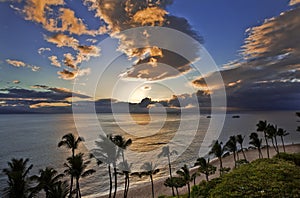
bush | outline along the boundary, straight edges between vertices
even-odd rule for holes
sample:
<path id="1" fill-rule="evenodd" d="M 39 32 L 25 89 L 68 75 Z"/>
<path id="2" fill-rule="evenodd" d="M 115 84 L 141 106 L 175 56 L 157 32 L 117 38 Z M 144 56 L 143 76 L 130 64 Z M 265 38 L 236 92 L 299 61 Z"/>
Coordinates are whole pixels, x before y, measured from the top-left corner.
<path id="1" fill-rule="evenodd" d="M 300 153 L 291 154 L 285 153 L 280 153 L 275 156 L 273 157 L 278 158 L 285 160 L 286 161 L 290 161 L 295 163 L 295 165 L 300 166 Z"/>
<path id="2" fill-rule="evenodd" d="M 211 190 L 215 188 L 217 184 L 221 183 L 221 178 L 215 178 L 211 180 L 207 182 L 208 181 L 202 181 L 199 185 L 193 186 L 191 194 L 191 197 L 204 198 L 209 196 Z"/>
<path id="3" fill-rule="evenodd" d="M 259 159 L 251 163 L 243 165 L 222 177 L 221 182 L 216 185 L 214 189 L 209 192 L 209 197 L 298 197 L 300 194 L 300 168 L 292 164 L 282 160 L 278 159 Z"/>

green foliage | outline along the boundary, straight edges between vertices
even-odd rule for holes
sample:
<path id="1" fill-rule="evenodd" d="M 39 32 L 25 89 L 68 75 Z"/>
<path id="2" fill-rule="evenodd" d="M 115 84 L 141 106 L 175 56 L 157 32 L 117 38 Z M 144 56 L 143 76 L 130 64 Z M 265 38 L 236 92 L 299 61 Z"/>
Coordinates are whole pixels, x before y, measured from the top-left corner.
<path id="1" fill-rule="evenodd" d="M 238 160 L 236 163 L 237 167 L 238 167 L 242 165 L 250 163 L 246 160 L 244 159 L 240 159 L 242 160 Z"/>
<path id="2" fill-rule="evenodd" d="M 295 165 L 300 166 L 300 153 L 291 154 L 285 153 L 280 153 L 275 156 L 273 157 L 278 158 L 285 160 L 286 161 L 290 161 L 295 163 Z"/>
<path id="3" fill-rule="evenodd" d="M 8 181 L 7 182 L 8 186 L 4 189 L 4 195 L 11 198 L 24 198 L 31 197 L 30 193 L 29 184 L 29 179 L 28 175 L 33 166 L 34 165 L 28 165 L 29 158 L 24 160 L 23 158 L 20 159 L 15 159 L 15 158 L 8 162 L 8 168 L 3 169 L 3 173 L 8 177 Z"/>
<path id="4" fill-rule="evenodd" d="M 211 197 L 294 197 L 300 195 L 300 168 L 292 164 L 282 160 L 276 159 L 260 159 L 248 164 L 242 166 L 223 176 L 221 183 L 217 184 L 215 188 L 209 193 Z"/>
<path id="5" fill-rule="evenodd" d="M 211 180 L 207 182 L 208 181 L 202 181 L 199 185 L 193 186 L 191 194 L 192 196 L 190 197 L 201 198 L 209 197 L 210 191 L 214 189 L 218 183 L 219 184 L 221 182 L 221 178 L 215 178 Z"/>

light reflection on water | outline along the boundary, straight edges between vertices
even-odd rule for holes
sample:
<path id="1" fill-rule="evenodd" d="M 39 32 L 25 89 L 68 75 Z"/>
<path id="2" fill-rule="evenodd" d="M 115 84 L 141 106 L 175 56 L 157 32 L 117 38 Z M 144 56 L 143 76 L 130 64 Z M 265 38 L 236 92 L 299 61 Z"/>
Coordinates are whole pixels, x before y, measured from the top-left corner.
<path id="1" fill-rule="evenodd" d="M 13 158 L 30 158 L 30 163 L 34 164 L 34 168 L 30 174 L 36 174 L 38 170 L 47 166 L 50 166 L 62 173 L 64 169 L 63 164 L 70 153 L 67 149 L 61 148 L 57 148 L 57 144 L 63 135 L 70 132 L 77 134 L 72 114 L 61 114 L 57 115 L 0 115 L 0 132 L 2 149 L 0 151 L 0 169 L 7 167 L 7 162 Z M 82 121 L 80 127 L 84 129 L 80 131 L 80 136 L 85 137 L 85 145 L 80 146 L 79 152 L 87 153 L 89 148 L 94 147 L 95 138 L 100 133 L 93 126 L 100 124 L 103 131 L 107 134 L 119 134 L 132 139 L 133 143 L 129 148 L 126 157 L 134 163 L 136 168 L 140 167 L 144 162 L 149 161 L 160 164 L 161 171 L 157 177 L 161 177 L 167 175 L 167 158 L 158 159 L 157 156 L 160 149 L 170 141 L 174 137 L 179 126 L 179 124 L 183 124 L 184 129 L 186 130 L 179 140 L 174 143 L 177 148 L 183 146 L 193 127 L 188 124 L 195 118 L 192 114 L 188 119 L 182 120 L 179 115 L 173 114 L 166 117 L 158 114 L 149 116 L 144 114 L 138 114 L 132 115 L 131 119 L 126 118 L 126 115 L 119 115 L 117 123 L 111 114 L 98 114 L 99 123 L 95 123 L 89 119 L 88 113 L 80 115 Z M 287 130 L 292 135 L 286 136 L 286 142 L 293 143 L 299 142 L 300 138 L 300 133 L 295 132 L 297 124 L 297 119 L 293 112 L 258 112 L 260 113 L 240 114 L 241 118 L 233 119 L 231 115 L 227 115 L 225 125 L 219 140 L 225 142 L 230 135 L 241 134 L 246 134 L 245 142 L 248 143 L 248 134 L 256 130 L 255 124 L 260 120 L 267 120 Z M 199 128 L 191 144 L 181 156 L 173 162 L 174 171 L 185 163 L 193 165 L 195 160 L 198 156 L 199 149 L 210 121 L 206 116 L 202 116 L 199 122 Z M 89 195 L 104 192 L 108 190 L 108 177 L 106 173 L 107 168 L 103 164 L 98 168 L 93 160 L 93 168 L 97 170 L 97 173 L 86 179 L 82 179 L 82 191 L 83 195 Z M 134 154 L 152 151 L 150 158 L 145 159 Z M 0 185 L 2 189 L 6 183 L 6 179 L 1 170 L 0 177 Z M 132 184 L 139 182 L 148 181 L 148 178 L 142 179 L 132 178 Z M 120 189 L 123 185 L 123 177 L 119 177 Z M 156 133 L 147 137 L 148 133 Z M 128 130 L 134 133 L 127 133 Z M 164 168 L 161 164 L 165 164 Z M 122 123 L 121 127 L 118 126 Z"/>

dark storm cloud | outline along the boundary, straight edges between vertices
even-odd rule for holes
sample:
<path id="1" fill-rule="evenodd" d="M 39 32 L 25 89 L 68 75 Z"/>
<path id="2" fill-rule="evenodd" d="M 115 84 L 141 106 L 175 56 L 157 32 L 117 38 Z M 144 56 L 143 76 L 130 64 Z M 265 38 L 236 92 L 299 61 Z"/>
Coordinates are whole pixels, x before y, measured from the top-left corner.
<path id="1" fill-rule="evenodd" d="M 89 98 L 91 97 L 81 94 L 77 93 L 73 93 L 72 91 L 62 88 L 54 88 L 42 85 L 37 85 L 32 87 L 37 88 L 41 88 L 45 90 L 46 91 L 40 91 L 25 89 L 20 88 L 16 88 L 0 89 L 0 98 L 3 100 L 14 99 L 18 99 L 22 100 L 23 99 L 29 100 L 54 101 L 62 101 L 73 96 L 74 97 L 82 98 L 84 99 Z"/>

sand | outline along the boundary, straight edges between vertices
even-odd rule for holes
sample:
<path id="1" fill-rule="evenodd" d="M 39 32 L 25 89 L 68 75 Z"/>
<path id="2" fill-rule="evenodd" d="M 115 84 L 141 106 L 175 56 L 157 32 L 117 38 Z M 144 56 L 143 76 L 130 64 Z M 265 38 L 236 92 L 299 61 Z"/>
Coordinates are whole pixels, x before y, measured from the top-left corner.
<path id="1" fill-rule="evenodd" d="M 151 198 L 152 196 L 151 189 L 151 185 L 150 180 L 148 183 L 144 183 L 137 186 L 129 189 L 128 198 Z M 166 187 L 164 186 L 164 182 L 167 177 L 155 180 L 154 182 L 155 197 L 157 197 L 161 195 L 172 195 L 172 193 L 171 188 Z M 247 160 L 251 162 L 252 161 L 256 159 L 258 159 L 258 151 L 256 150 L 246 150 L 245 153 Z M 223 167 L 227 167 L 234 168 L 234 162 L 233 157 L 234 156 L 230 155 L 228 156 L 223 158 Z M 289 153 L 296 153 L 300 152 L 300 144 L 294 144 L 290 145 L 286 145 L 286 152 Z M 199 175 L 196 180 L 196 184 L 197 184 L 203 180 L 205 180 L 205 176 L 203 175 Z M 211 165 L 212 164 L 218 168 L 219 168 L 219 161 L 216 159 L 212 160 L 211 161 Z M 187 187 L 182 187 L 184 188 L 179 189 L 179 193 L 182 194 L 187 193 Z M 272 146 L 269 150 L 270 150 L 270 155 L 271 157 L 277 154 Z M 219 173 L 217 170 L 215 174 L 210 176 L 209 179 L 216 178 L 214 177 L 219 177 Z M 119 198 L 123 197 L 123 191 L 118 191 L 117 194 L 117 198 Z M 265 158 L 267 157 L 267 153 L 265 147 L 263 150 L 262 148 L 263 157 Z M 192 170 L 191 168 L 191 173 L 195 172 L 198 168 L 193 168 Z M 241 152 L 239 154 L 240 159 L 243 159 L 243 156 Z M 280 152 L 283 152 L 283 149 L 280 145 Z M 107 195 L 106 196 L 102 196 L 99 198 L 104 198 L 108 197 Z M 191 183 L 191 187 L 193 185 L 192 181 Z M 154 178 L 155 179 L 155 175 Z"/>

